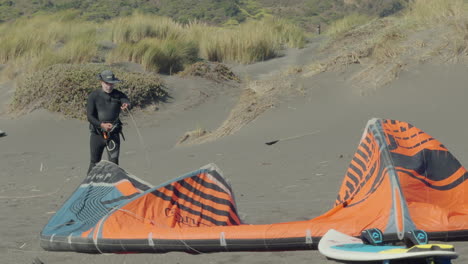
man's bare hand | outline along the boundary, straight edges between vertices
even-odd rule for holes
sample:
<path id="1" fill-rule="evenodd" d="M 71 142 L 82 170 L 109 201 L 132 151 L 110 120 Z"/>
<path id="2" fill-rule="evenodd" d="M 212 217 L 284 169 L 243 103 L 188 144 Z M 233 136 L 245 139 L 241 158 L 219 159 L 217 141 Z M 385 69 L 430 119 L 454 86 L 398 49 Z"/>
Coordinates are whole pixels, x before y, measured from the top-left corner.
<path id="1" fill-rule="evenodd" d="M 128 110 L 129 104 L 127 103 L 123 103 L 121 107 L 122 110 Z"/>
<path id="2" fill-rule="evenodd" d="M 112 129 L 113 125 L 110 123 L 101 123 L 101 125 L 100 125 L 102 129 L 106 131 L 110 131 Z"/>

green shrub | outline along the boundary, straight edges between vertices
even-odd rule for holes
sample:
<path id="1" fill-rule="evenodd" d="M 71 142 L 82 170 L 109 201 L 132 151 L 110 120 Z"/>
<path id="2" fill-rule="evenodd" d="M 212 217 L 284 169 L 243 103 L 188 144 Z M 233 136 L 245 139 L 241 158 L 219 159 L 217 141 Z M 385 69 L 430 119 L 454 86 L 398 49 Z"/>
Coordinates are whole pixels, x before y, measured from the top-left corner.
<path id="1" fill-rule="evenodd" d="M 54 112 L 58 112 L 73 118 L 86 119 L 86 103 L 88 94 L 95 89 L 100 89 L 100 85 L 96 74 L 110 67 L 100 64 L 56 64 L 45 69 L 28 75 L 20 80 L 16 89 L 11 107 L 13 111 L 29 110 L 33 110 L 37 108 L 44 108 Z M 124 81 L 116 85 L 116 89 L 120 90 L 127 94 L 133 106 L 141 108 L 153 103 L 160 101 L 164 101 L 168 95 L 166 91 L 162 80 L 153 74 L 141 73 L 132 73 L 123 71 L 119 69 L 112 68 L 116 76 Z"/>

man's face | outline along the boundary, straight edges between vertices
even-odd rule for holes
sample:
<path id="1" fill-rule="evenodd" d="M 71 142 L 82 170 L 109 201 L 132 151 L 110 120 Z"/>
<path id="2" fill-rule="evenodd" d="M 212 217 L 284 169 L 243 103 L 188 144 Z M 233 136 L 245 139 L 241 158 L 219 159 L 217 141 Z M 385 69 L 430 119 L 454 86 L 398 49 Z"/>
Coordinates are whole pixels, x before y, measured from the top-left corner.
<path id="1" fill-rule="evenodd" d="M 111 93 L 113 89 L 113 84 L 102 81 L 101 80 L 101 85 L 104 92 L 109 93 Z"/>

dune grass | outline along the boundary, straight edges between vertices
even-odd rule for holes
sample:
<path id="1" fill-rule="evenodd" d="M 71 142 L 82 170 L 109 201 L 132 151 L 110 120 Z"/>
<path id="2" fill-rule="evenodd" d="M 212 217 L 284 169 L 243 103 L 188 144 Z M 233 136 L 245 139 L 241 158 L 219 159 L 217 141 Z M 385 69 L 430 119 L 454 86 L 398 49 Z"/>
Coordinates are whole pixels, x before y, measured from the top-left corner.
<path id="1" fill-rule="evenodd" d="M 452 58 L 465 55 L 468 55 L 468 2 L 461 0 L 414 0 L 409 3 L 408 7 L 402 15 L 393 19 L 389 20 L 387 25 L 382 31 L 377 33 L 368 41 L 372 46 L 373 51 L 371 57 L 379 63 L 384 63 L 398 58 L 408 48 L 405 42 L 412 34 L 426 30 L 433 30 L 434 34 L 438 34 L 432 37 L 431 42 L 434 42 L 433 47 L 427 47 L 433 50 L 428 53 L 437 54 L 436 50 L 441 50 L 443 45 L 445 56 Z M 422 50 L 420 46 L 414 48 Z M 414 52 L 418 55 L 418 50 Z M 423 46 L 426 44 L 418 44 Z"/>
<path id="2" fill-rule="evenodd" d="M 445 61 L 459 61 L 468 59 L 468 2 L 463 0 L 415 0 L 409 2 L 407 8 L 400 14 L 383 18 L 369 20 L 353 18 L 348 17 L 335 22 L 327 31 L 328 41 L 325 42 L 324 49 L 331 54 L 329 57 L 306 67 L 304 76 L 311 76 L 320 72 L 341 70 L 352 64 L 360 64 L 360 70 L 355 70 L 350 78 L 359 89 L 377 88 L 388 84 L 397 78 L 402 71 L 420 63 L 430 60 Z"/>
<path id="3" fill-rule="evenodd" d="M 212 61 L 224 62 L 251 63 L 266 60 L 278 56 L 281 50 L 286 47 L 295 48 L 303 48 L 306 42 L 306 34 L 298 27 L 281 19 L 271 18 L 267 17 L 259 21 L 255 20 L 250 21 L 241 25 L 227 28 L 209 28 L 205 31 L 197 30 L 202 37 L 199 37 L 200 49 L 200 54 L 202 58 Z"/>
<path id="4" fill-rule="evenodd" d="M 145 70 L 170 74 L 180 71 L 184 69 L 184 65 L 193 63 L 198 57 L 198 44 L 186 37 L 186 31 L 182 25 L 173 21 L 168 18 L 137 14 L 129 17 L 120 18 L 115 21 L 110 22 L 112 40 L 118 46 L 107 55 L 107 62 L 131 61 L 142 65 Z"/>
<path id="5" fill-rule="evenodd" d="M 266 18 L 259 21 L 255 20 L 242 24 L 221 28 L 194 21 L 186 25 L 181 25 L 166 18 L 157 18 L 141 15 L 137 15 L 129 18 L 120 19 L 115 23 L 113 23 L 112 38 L 114 42 L 123 44 L 121 48 L 116 49 L 109 58 L 113 61 L 129 58 L 138 63 L 147 62 L 143 64 L 146 69 L 161 69 L 166 73 L 168 68 L 161 65 L 154 65 L 155 62 L 171 59 L 175 69 L 181 69 L 180 65 L 194 62 L 194 56 L 210 61 L 225 62 L 250 63 L 265 60 L 277 56 L 282 47 L 304 47 L 306 39 L 305 33 L 297 27 L 283 20 L 270 18 Z"/>
<path id="6" fill-rule="evenodd" d="M 263 61 L 274 57 L 278 55 L 281 47 L 275 41 L 272 32 L 263 31 L 259 28 L 249 28 L 248 30 L 240 29 L 229 29 L 221 30 L 210 36 L 207 35 L 201 43 L 202 51 L 202 57 L 210 61 L 226 62 L 251 63 L 257 61 Z"/>
<path id="7" fill-rule="evenodd" d="M 328 28 L 325 33 L 332 39 L 333 39 L 344 33 L 351 31 L 352 29 L 356 27 L 367 23 L 371 21 L 373 18 L 369 16 L 361 14 L 352 14 L 348 16 L 347 16 L 332 23 L 331 24 Z"/>
<path id="8" fill-rule="evenodd" d="M 9 72 L 32 72 L 51 65 L 59 63 L 80 63 L 91 60 L 97 56 L 96 35 L 96 25 L 92 23 L 76 20 L 71 12 L 65 12 L 52 15 L 38 15 L 29 19 L 23 18 L 13 22 L 3 24 L 0 30 L 0 63 L 6 64 L 13 67 Z"/>
<path id="9" fill-rule="evenodd" d="M 0 63 L 6 63 L 19 57 L 42 53 L 42 52 L 48 48 L 48 44 L 56 38 L 47 32 L 40 33 L 39 31 L 44 28 L 44 23 L 38 19 L 34 19 L 29 24 L 25 19 L 9 24 L 4 24 L 0 30 L 0 41 L 2 44 L 0 51 Z"/>
<path id="10" fill-rule="evenodd" d="M 397 27 L 392 27 L 387 29 L 386 29 L 371 40 L 371 50 L 372 48 L 371 57 L 378 63 L 385 63 L 396 59 L 404 52 L 405 48 L 400 44 L 408 36 Z"/>
<path id="11" fill-rule="evenodd" d="M 169 39 L 145 38 L 136 43 L 123 43 L 118 46 L 111 52 L 107 58 L 107 62 L 131 61 L 142 65 L 146 71 L 160 72 L 170 74 L 183 70 L 185 64 L 189 64 L 194 62 L 198 55 L 198 49 L 195 43 L 188 41 Z"/>
<path id="12" fill-rule="evenodd" d="M 210 61 L 223 62 L 250 63 L 265 60 L 277 56 L 283 47 L 301 47 L 305 46 L 306 34 L 296 26 L 279 19 L 268 18 L 258 21 L 251 21 L 244 24 L 221 28 L 194 21 L 186 25 L 182 25 L 165 18 L 158 18 L 142 15 L 136 15 L 132 17 L 120 19 L 112 24 L 112 40 L 120 45 L 109 55 L 108 60 L 112 62 L 127 60 L 142 64 L 148 70 L 159 71 L 167 73 L 178 71 L 182 69 L 184 65 L 193 63 L 199 58 Z"/>
<path id="13" fill-rule="evenodd" d="M 455 19 L 466 18 L 468 9 L 466 1 L 462 0 L 413 0 L 410 4 L 403 18 L 409 25 L 430 26 L 448 22 Z"/>
<path id="14" fill-rule="evenodd" d="M 170 74 L 183 70 L 186 65 L 194 63 L 199 59 L 222 62 L 250 63 L 276 57 L 283 47 L 303 47 L 305 43 L 305 33 L 297 27 L 283 20 L 270 18 L 229 27 L 215 27 L 196 22 L 185 25 L 175 22 L 169 18 L 146 15 L 137 13 L 127 17 L 118 18 L 102 24 L 80 20 L 77 11 L 66 11 L 53 14 L 41 14 L 28 18 L 22 18 L 0 26 L 0 63 L 10 65 L 8 71 L 12 78 L 21 72 L 33 72 L 55 64 L 65 63 L 72 64 L 77 63 L 100 62 L 112 63 L 129 61 L 141 64 L 146 70 Z M 111 48 L 104 47 L 102 43 L 112 43 Z"/>
<path id="15" fill-rule="evenodd" d="M 112 41 L 118 44 L 123 43 L 137 43 L 141 40 L 149 38 L 166 39 L 180 39 L 183 35 L 184 32 L 183 27 L 180 23 L 175 22 L 169 18 L 145 15 L 137 13 L 131 16 L 115 19 L 109 23 L 112 34 Z"/>
<path id="16" fill-rule="evenodd" d="M 455 24 L 455 28 L 456 34 L 453 35 L 451 41 L 450 39 L 450 43 L 449 48 L 454 57 L 467 56 L 468 56 L 468 18 L 464 21 L 460 21 L 459 23 Z"/>
<path id="17" fill-rule="evenodd" d="M 447 25 L 447 34 L 441 35 L 445 38 L 446 56 L 457 61 L 461 56 L 468 56 L 468 2 L 463 0 L 414 0 L 405 14 L 403 21 L 404 21 L 407 28 L 429 28 L 440 27 L 440 25 Z"/>

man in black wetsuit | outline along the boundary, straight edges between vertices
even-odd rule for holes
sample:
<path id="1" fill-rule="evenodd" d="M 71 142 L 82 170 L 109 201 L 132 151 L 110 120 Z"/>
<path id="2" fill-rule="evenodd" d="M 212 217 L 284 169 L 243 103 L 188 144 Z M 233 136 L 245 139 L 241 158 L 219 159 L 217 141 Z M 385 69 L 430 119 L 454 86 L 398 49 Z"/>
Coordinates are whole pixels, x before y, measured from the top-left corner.
<path id="1" fill-rule="evenodd" d="M 113 85 L 120 82 L 110 70 L 106 70 L 98 74 L 101 86 L 101 89 L 96 90 L 89 94 L 87 104 L 87 118 L 90 124 L 90 152 L 91 156 L 88 174 L 95 165 L 101 160 L 104 148 L 107 148 L 108 157 L 109 161 L 119 164 L 120 142 L 120 135 L 122 131 L 122 124 L 119 118 L 120 110 L 128 110 L 130 106 L 130 102 L 127 96 L 120 91 L 114 89 Z"/>

